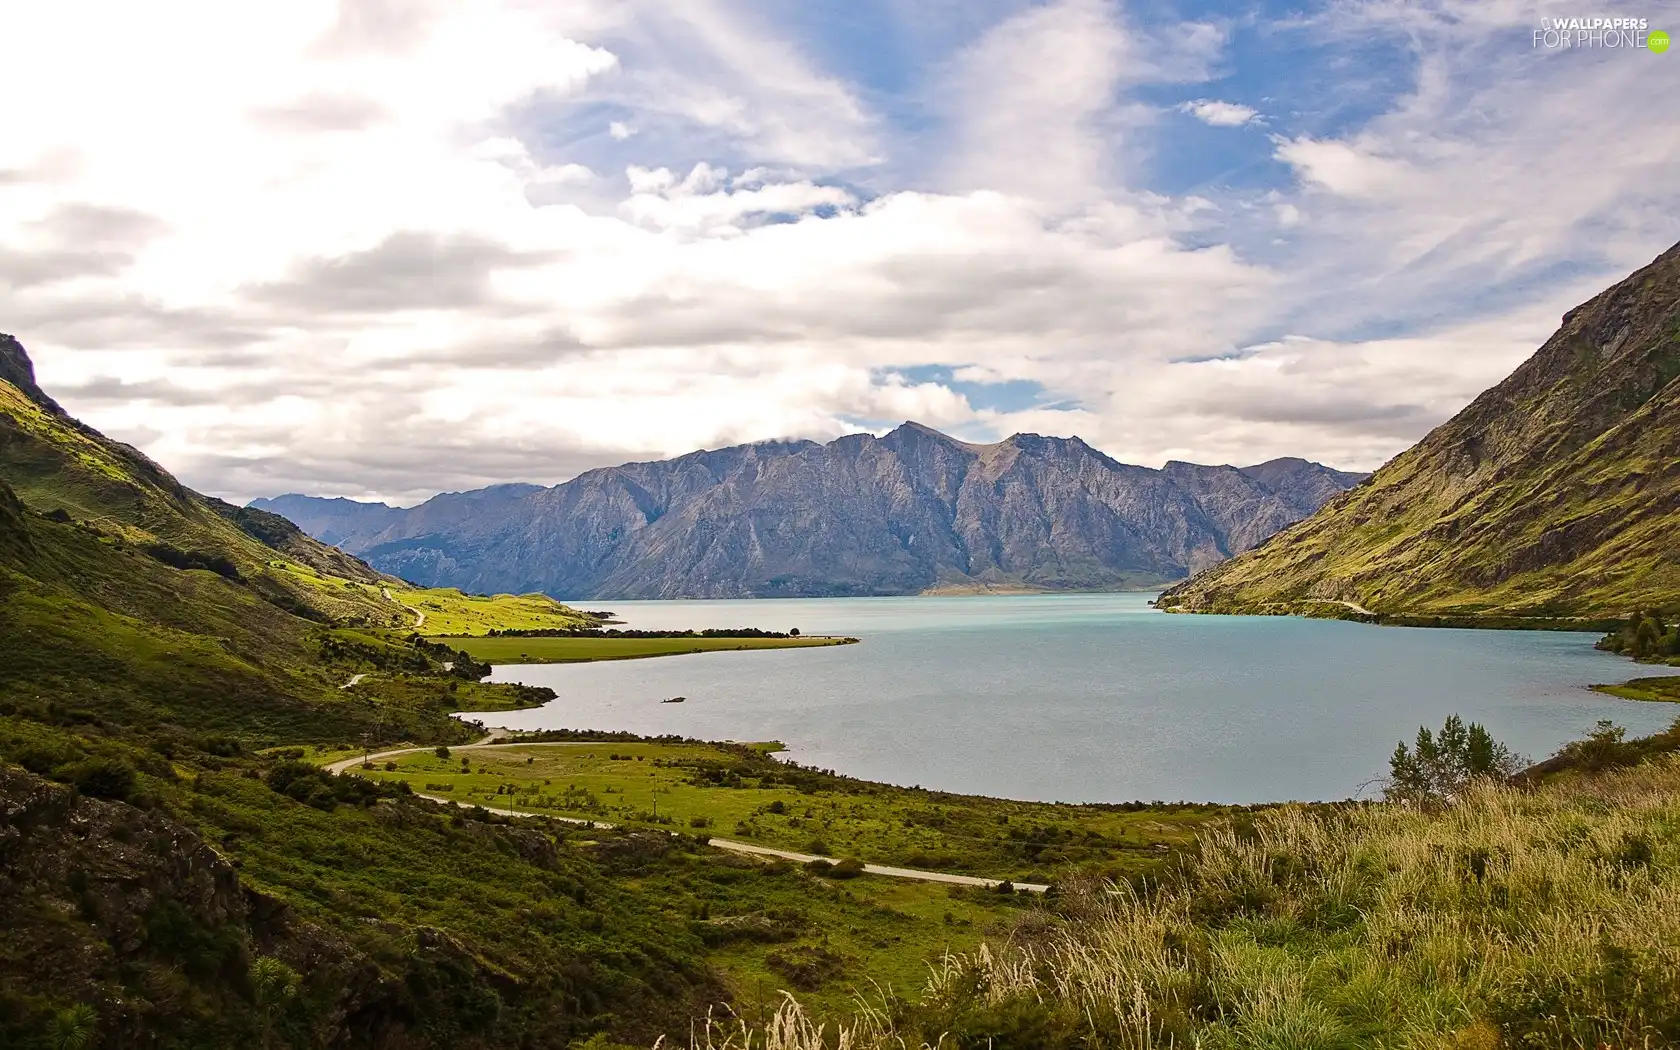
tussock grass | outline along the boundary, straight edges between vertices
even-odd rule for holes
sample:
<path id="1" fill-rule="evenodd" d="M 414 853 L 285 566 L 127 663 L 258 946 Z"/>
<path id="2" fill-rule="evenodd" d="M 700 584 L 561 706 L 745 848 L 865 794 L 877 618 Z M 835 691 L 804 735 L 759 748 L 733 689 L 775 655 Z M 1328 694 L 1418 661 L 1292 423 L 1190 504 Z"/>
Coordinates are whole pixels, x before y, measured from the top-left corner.
<path id="1" fill-rule="evenodd" d="M 942 959 L 918 1003 L 863 1013 L 849 1028 L 818 1030 L 790 997 L 773 1024 L 761 1030 L 715 1028 L 701 1044 L 713 1050 L 909 1047 L 1195 1047 L 1226 1048 L 1659 1047 L 1680 1044 L 1680 757 L 1663 756 L 1643 766 L 1558 782 L 1533 791 L 1481 784 L 1447 810 L 1429 811 L 1395 805 L 1275 810 L 1257 815 L 1251 828 L 1232 824 L 1204 831 L 1199 858 L 1164 886 L 1098 891 L 1073 887 L 1055 905 L 1059 920 L 1045 933 Z"/>

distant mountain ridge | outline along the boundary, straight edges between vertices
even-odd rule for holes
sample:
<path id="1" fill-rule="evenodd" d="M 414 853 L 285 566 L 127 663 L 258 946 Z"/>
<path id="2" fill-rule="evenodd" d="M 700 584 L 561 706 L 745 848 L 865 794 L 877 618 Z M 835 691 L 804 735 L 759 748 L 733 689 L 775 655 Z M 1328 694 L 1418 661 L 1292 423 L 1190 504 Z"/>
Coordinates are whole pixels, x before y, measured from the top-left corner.
<path id="1" fill-rule="evenodd" d="M 1366 477 L 1293 458 L 1242 468 L 1173 462 L 1158 470 L 1119 463 L 1078 439 L 1019 434 L 990 445 L 970 444 L 910 421 L 882 437 L 856 433 L 828 442 L 765 442 L 593 470 L 559 486 L 504 485 L 435 497 L 411 509 L 297 495 L 252 501 L 385 571 L 419 582 L 482 591 L 540 592 L 576 598 L 720 598 L 915 594 L 929 590 L 1104 589 L 1158 585 L 1250 548 Z"/>
<path id="2" fill-rule="evenodd" d="M 1679 243 L 1624 280 L 1565 314 L 1557 332 L 1513 373 L 1357 487 L 1255 550 L 1203 573 L 1163 595 L 1161 604 L 1189 611 L 1286 611 L 1307 602 L 1350 601 L 1379 613 L 1474 614 L 1611 617 L 1654 608 L 1680 609 L 1680 303 Z"/>

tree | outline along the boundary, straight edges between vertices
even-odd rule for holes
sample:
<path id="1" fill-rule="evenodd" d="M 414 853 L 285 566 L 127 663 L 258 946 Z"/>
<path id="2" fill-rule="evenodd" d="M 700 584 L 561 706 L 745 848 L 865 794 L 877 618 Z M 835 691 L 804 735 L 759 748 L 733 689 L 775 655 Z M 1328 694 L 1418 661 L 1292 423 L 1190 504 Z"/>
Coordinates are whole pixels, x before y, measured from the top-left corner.
<path id="1" fill-rule="evenodd" d="M 1663 630 L 1660 620 L 1650 616 L 1641 619 L 1635 630 L 1631 650 L 1635 658 L 1644 658 L 1657 654 Z"/>
<path id="2" fill-rule="evenodd" d="M 447 746 L 439 745 L 434 752 L 437 758 L 441 760 L 449 760 L 451 752 Z"/>
<path id="3" fill-rule="evenodd" d="M 800 632 L 798 628 L 792 628 L 789 632 L 789 637 L 800 637 Z"/>
<path id="4" fill-rule="evenodd" d="M 1465 724 L 1458 714 L 1447 717 L 1437 734 L 1422 726 L 1411 749 L 1401 741 L 1390 758 L 1390 774 L 1384 793 L 1388 800 L 1420 805 L 1443 804 L 1452 801 L 1476 780 L 1508 778 L 1522 768 L 1522 761 L 1478 723 Z"/>
<path id="5" fill-rule="evenodd" d="M 1655 657 L 1680 655 L 1680 625 L 1666 625 L 1661 610 L 1650 610 L 1634 615 L 1616 631 L 1612 631 L 1598 644 L 1599 648 L 1628 655 L 1643 660 Z"/>

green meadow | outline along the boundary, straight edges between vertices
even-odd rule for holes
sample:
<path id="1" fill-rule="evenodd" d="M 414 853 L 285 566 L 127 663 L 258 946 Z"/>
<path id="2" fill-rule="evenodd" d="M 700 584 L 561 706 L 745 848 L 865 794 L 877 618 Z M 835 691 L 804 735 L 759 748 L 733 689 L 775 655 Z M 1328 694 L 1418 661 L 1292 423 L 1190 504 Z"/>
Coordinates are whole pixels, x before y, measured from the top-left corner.
<path id="1" fill-rule="evenodd" d="M 400 756 L 363 773 L 374 778 L 405 781 L 414 791 L 487 806 L 739 840 L 804 853 L 1024 882 L 1045 882 L 1074 873 L 1124 880 L 1158 870 L 1175 849 L 1192 843 L 1198 829 L 1223 816 L 1247 811 L 1214 805 L 1140 806 L 1048 804 L 958 795 L 867 782 L 785 764 L 768 757 L 766 747 L 703 743 L 568 741 L 455 749 L 446 756 L 429 751 Z"/>
<path id="2" fill-rule="evenodd" d="M 405 588 L 391 587 L 392 597 L 402 604 L 417 609 L 426 616 L 421 633 L 428 635 L 482 635 L 493 629 L 520 630 L 593 626 L 594 621 L 560 602 L 541 594 L 469 595 L 452 588 Z"/>
<path id="3" fill-rule="evenodd" d="M 1597 685 L 1593 687 L 1597 691 L 1630 700 L 1657 702 L 1680 702 L 1680 676 L 1662 676 L 1637 678 L 1618 685 Z"/>

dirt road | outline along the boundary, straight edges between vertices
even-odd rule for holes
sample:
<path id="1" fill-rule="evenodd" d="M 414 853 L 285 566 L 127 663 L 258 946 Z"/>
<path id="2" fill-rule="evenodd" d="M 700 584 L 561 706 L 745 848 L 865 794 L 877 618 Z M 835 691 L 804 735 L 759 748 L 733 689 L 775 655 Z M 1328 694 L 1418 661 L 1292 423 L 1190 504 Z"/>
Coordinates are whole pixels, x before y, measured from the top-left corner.
<path id="1" fill-rule="evenodd" d="M 965 875 L 865 863 L 863 870 L 869 874 L 928 882 L 994 888 L 1004 881 Z M 708 843 L 717 848 L 737 853 L 783 859 L 802 864 L 832 859 L 727 839 L 711 838 Z M 335 774 L 352 773 L 364 762 L 381 762 L 397 756 L 435 750 L 429 747 L 413 747 L 385 751 L 330 763 L 324 768 Z M 482 805 L 488 812 L 517 817 L 540 817 L 572 824 L 605 828 L 615 827 L 610 823 Z M 498 745 L 493 742 L 511 735 L 507 729 L 493 729 L 486 738 L 475 743 L 450 748 L 451 753 L 475 750 Z M 482 804 L 416 792 L 421 798 L 471 808 Z M 1037 893 L 1047 892 L 1048 884 L 1013 883 L 1015 890 Z M 566 742 L 553 743 L 533 742 L 523 747 L 566 746 Z"/>
<path id="2" fill-rule="evenodd" d="M 417 630 L 423 627 L 426 618 L 424 612 L 419 609 L 401 602 L 396 599 L 388 588 L 382 588 L 383 596 L 388 600 L 399 605 L 414 614 L 416 618 L 412 628 Z"/>

